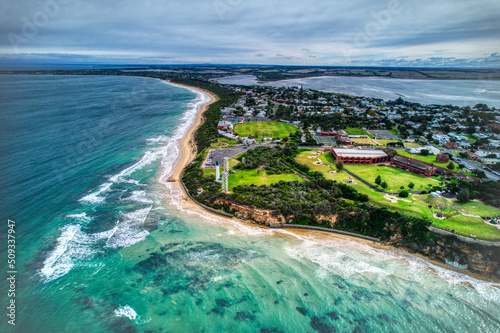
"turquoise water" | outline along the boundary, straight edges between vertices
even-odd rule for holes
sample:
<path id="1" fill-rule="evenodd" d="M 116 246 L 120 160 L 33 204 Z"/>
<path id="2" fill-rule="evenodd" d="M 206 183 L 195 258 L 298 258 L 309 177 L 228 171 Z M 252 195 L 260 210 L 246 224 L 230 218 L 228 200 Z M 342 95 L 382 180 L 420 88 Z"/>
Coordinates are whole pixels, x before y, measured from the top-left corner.
<path id="1" fill-rule="evenodd" d="M 17 250 L 16 327 L 9 326 L 5 317 L 0 323 L 0 331 L 35 332 L 391 332 L 500 332 L 500 288 L 498 284 L 479 281 L 432 265 L 420 259 L 332 236 L 296 234 L 281 230 L 273 231 L 184 209 L 179 189 L 172 183 L 165 182 L 172 170 L 179 153 L 176 143 L 193 119 L 197 105 L 206 100 L 205 96 L 152 79 L 124 77 L 26 76 L 10 76 L 1 78 L 0 182 L 2 233 L 5 234 L 7 218 L 16 221 Z M 0 251 L 0 267 L 7 272 L 5 236 Z M 8 284 L 4 280 L 0 286 L 1 304 L 6 308 Z"/>

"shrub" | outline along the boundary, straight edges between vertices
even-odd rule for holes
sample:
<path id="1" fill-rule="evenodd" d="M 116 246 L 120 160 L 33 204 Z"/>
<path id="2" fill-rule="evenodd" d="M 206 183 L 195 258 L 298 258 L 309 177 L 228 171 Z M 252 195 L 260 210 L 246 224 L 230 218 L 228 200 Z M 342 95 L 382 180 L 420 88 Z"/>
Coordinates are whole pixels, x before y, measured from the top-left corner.
<path id="1" fill-rule="evenodd" d="M 463 188 L 458 194 L 457 196 L 457 200 L 462 203 L 466 203 L 470 201 L 470 196 L 469 191 L 467 188 Z"/>

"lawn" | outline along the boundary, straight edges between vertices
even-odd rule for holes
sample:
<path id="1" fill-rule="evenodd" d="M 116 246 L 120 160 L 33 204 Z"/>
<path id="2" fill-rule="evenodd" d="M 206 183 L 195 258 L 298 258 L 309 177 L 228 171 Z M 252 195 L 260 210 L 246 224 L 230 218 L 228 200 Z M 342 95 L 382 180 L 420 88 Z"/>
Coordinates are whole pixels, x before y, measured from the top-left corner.
<path id="1" fill-rule="evenodd" d="M 401 185 L 404 189 L 409 190 L 408 185 L 411 182 L 415 184 L 414 190 L 420 190 L 429 189 L 433 186 L 437 186 L 441 183 L 430 179 L 389 166 L 365 165 L 345 165 L 344 168 L 350 171 L 372 184 L 375 185 L 375 179 L 380 175 L 381 179 L 389 185 L 386 191 L 397 192 L 401 191 Z"/>
<path id="2" fill-rule="evenodd" d="M 490 218 L 493 214 L 494 215 L 500 214 L 500 210 L 492 206 L 487 205 L 482 202 L 478 201 L 472 201 L 464 204 L 457 201 L 441 197 L 434 197 L 430 195 L 420 195 L 416 197 L 423 202 L 433 205 L 442 212 L 451 214 L 456 213 L 462 213 L 481 216 Z"/>
<path id="3" fill-rule="evenodd" d="M 370 145 L 372 146 L 376 144 L 370 139 L 351 139 L 352 142 L 356 144 L 363 145 Z"/>
<path id="4" fill-rule="evenodd" d="M 475 235 L 476 238 L 495 241 L 500 239 L 500 230 L 495 227 L 485 224 L 480 218 L 476 218 L 466 217 L 462 215 L 457 215 L 450 218 L 442 219 L 444 220 L 434 219 L 433 222 L 433 226 L 448 231 L 455 230 L 456 233 L 466 236 Z"/>
<path id="5" fill-rule="evenodd" d="M 238 141 L 229 139 L 223 137 L 219 137 L 218 139 L 217 137 L 217 142 L 213 143 L 212 146 L 221 147 L 228 146 L 234 146 L 238 145 Z"/>
<path id="6" fill-rule="evenodd" d="M 449 163 L 437 163 L 436 161 L 436 157 L 435 155 L 431 155 L 425 156 L 417 154 L 412 154 L 406 151 L 402 150 L 397 150 L 398 155 L 415 159 L 429 163 L 432 163 L 436 165 L 441 167 L 446 168 Z M 458 171 L 458 164 L 457 164 L 453 162 L 454 166 L 455 166 L 454 171 Z"/>
<path id="7" fill-rule="evenodd" d="M 241 185 L 269 185 L 281 181 L 303 181 L 302 178 L 294 174 L 278 174 L 268 175 L 265 170 L 252 169 L 250 170 L 234 170 L 233 168 L 234 173 L 230 174 L 228 184 L 230 190 L 235 187 Z"/>
<path id="8" fill-rule="evenodd" d="M 399 135 L 399 131 L 395 129 L 392 129 L 388 131 L 397 136 Z"/>
<path id="9" fill-rule="evenodd" d="M 259 138 L 268 137 L 277 138 L 281 139 L 287 137 L 291 134 L 294 134 L 298 129 L 291 125 L 283 123 L 277 122 L 250 122 L 237 125 L 235 131 L 240 137 L 255 136 Z"/>
<path id="10" fill-rule="evenodd" d="M 477 141 L 477 139 L 473 138 L 474 137 L 467 135 L 463 135 L 466 137 L 471 141 Z"/>
<path id="11" fill-rule="evenodd" d="M 406 148 L 417 148 L 421 147 L 421 145 L 415 142 L 405 142 L 404 144 Z"/>
<path id="12" fill-rule="evenodd" d="M 385 146 L 389 143 L 394 142 L 401 142 L 397 140 L 385 139 L 376 139 L 376 140 L 379 144 L 380 145 Z"/>
<path id="13" fill-rule="evenodd" d="M 454 230 L 458 234 L 466 236 L 473 234 L 479 239 L 492 240 L 500 240 L 500 230 L 492 226 L 485 224 L 480 218 L 461 215 L 461 213 L 477 215 L 490 217 L 494 213 L 500 213 L 500 210 L 477 201 L 461 204 L 454 200 L 443 198 L 436 198 L 429 194 L 421 195 L 411 195 L 403 201 L 392 202 L 384 198 L 384 193 L 377 192 L 358 182 L 358 184 L 349 184 L 361 193 L 368 195 L 371 203 L 410 215 L 422 218 L 426 218 L 433 222 L 433 226 L 449 231 Z M 390 167 L 345 165 L 345 167 L 373 184 L 378 173 L 389 185 L 389 190 L 392 190 L 392 179 L 396 179 L 396 192 L 401 185 L 408 189 L 407 185 L 410 181 L 416 184 L 414 190 L 419 190 L 421 186 L 427 189 L 430 184 L 439 186 L 439 182 Z M 313 171 L 322 172 L 325 178 L 342 182 L 349 178 L 348 174 L 343 172 L 332 174 L 328 172 L 335 169 L 333 157 L 329 152 L 323 154 L 318 157 L 323 163 L 332 165 L 316 165 L 312 163 L 318 158 L 309 158 L 315 150 L 304 150 L 296 157 L 296 161 L 307 166 Z M 442 212 L 447 218 L 443 220 L 437 219 L 432 215 L 436 212 Z M 432 209 L 428 208 L 429 204 L 434 205 Z"/>
<path id="14" fill-rule="evenodd" d="M 495 227 L 485 224 L 480 218 L 465 216 L 459 213 L 448 213 L 444 210 L 443 212 L 447 219 L 436 219 L 433 214 L 441 210 L 434 207 L 432 209 L 428 208 L 428 202 L 441 201 L 451 201 L 451 207 L 460 206 L 457 202 L 443 198 L 435 198 L 430 195 L 412 195 L 406 199 L 411 202 L 401 201 L 394 203 L 384 198 L 384 194 L 373 191 L 362 184 L 350 185 L 355 188 L 359 192 L 368 195 L 371 203 L 389 208 L 412 216 L 429 219 L 434 227 L 449 231 L 454 230 L 458 234 L 465 236 L 469 236 L 473 234 L 479 239 L 490 240 L 495 241 L 500 240 L 500 230 Z M 483 204 L 479 202 L 470 202 L 464 206 L 473 205 L 477 208 L 481 207 L 485 208 L 485 212 L 495 208 Z M 470 210 L 466 209 L 464 212 L 468 214 L 474 214 L 474 207 Z"/>
<path id="15" fill-rule="evenodd" d="M 368 135 L 363 129 L 357 128 L 347 128 L 343 130 L 349 135 Z"/>
<path id="16" fill-rule="evenodd" d="M 327 152 L 319 156 L 319 160 L 323 161 L 323 165 L 317 165 L 312 163 L 318 160 L 318 158 L 309 158 L 309 156 L 314 156 L 310 153 L 319 151 L 317 150 L 307 150 L 300 153 L 295 159 L 299 163 L 300 163 L 309 167 L 311 171 L 316 172 L 321 172 L 327 180 L 328 179 L 343 182 L 351 177 L 347 173 L 343 172 L 330 173 L 330 171 L 337 171 L 335 166 L 335 162 L 330 152 Z"/>
<path id="17" fill-rule="evenodd" d="M 360 128 L 347 128 L 343 130 L 349 135 L 365 135 L 369 137 L 369 138 L 373 138 L 373 135 L 372 135 L 366 131 Z"/>

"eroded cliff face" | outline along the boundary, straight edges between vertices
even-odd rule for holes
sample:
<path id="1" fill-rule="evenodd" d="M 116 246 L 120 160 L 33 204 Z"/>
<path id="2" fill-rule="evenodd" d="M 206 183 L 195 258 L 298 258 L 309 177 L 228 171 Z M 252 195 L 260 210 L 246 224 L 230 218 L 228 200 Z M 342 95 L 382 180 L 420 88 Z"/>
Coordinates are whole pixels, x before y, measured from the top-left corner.
<path id="1" fill-rule="evenodd" d="M 418 253 L 438 261 L 460 268 L 466 269 L 474 273 L 486 276 L 494 276 L 500 279 L 500 246 L 490 246 L 479 244 L 471 244 L 460 240 L 454 236 L 445 236 L 433 233 L 435 239 L 428 242 L 430 243 L 424 246 L 414 243 L 405 243 L 400 230 L 392 224 L 390 227 L 393 234 L 389 241 L 381 242 L 404 250 L 410 253 Z M 286 218 L 282 215 L 272 211 L 259 209 L 242 205 L 226 202 L 230 208 L 236 211 L 234 215 L 237 218 L 250 221 L 267 226 L 278 224 L 283 224 Z M 334 227 L 336 216 L 317 216 L 318 220 L 328 221 L 330 227 Z"/>
<path id="2" fill-rule="evenodd" d="M 455 267 L 466 269 L 474 273 L 487 276 L 494 276 L 500 279 L 500 246 L 492 246 L 476 243 L 468 243 L 461 240 L 454 236 L 447 236 L 433 233 L 434 240 L 430 241 L 428 245 L 408 244 L 403 242 L 401 234 L 398 229 L 390 239 L 387 244 L 403 249 L 411 253 L 418 253 L 427 256 L 431 259 L 446 263 Z"/>
<path id="3" fill-rule="evenodd" d="M 283 223 L 286 219 L 280 214 L 276 214 L 272 211 L 253 208 L 247 206 L 239 205 L 232 203 L 229 208 L 236 210 L 234 216 L 239 219 L 252 221 L 256 223 L 268 226 L 275 224 Z"/>

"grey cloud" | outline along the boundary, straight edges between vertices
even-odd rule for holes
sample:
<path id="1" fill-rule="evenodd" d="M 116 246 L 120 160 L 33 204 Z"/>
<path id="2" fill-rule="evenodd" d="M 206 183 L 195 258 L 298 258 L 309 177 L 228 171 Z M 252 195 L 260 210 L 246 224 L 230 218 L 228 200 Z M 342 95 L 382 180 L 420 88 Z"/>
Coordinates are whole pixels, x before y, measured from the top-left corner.
<path id="1" fill-rule="evenodd" d="M 0 3 L 0 53 L 43 53 L 90 54 L 96 57 L 112 59 L 109 53 L 121 58 L 133 55 L 142 59 L 159 59 L 174 62 L 191 59 L 202 62 L 213 61 L 221 63 L 266 62 L 294 61 L 298 64 L 334 65 L 344 55 L 335 46 L 341 43 L 352 45 L 357 34 L 365 33 L 367 28 L 379 24 L 379 30 L 360 49 L 360 55 L 353 62 L 387 62 L 387 53 L 395 58 L 412 57 L 404 48 L 425 46 L 429 53 L 419 56 L 437 64 L 445 62 L 459 64 L 458 60 L 429 59 L 438 53 L 446 58 L 480 58 L 485 52 L 492 53 L 492 48 L 477 50 L 472 48 L 482 41 L 489 41 L 491 45 L 500 45 L 500 2 L 481 0 L 473 2 L 461 0 L 444 0 L 439 2 L 428 0 L 415 1 L 399 0 L 401 11 L 386 17 L 389 2 L 376 2 L 368 0 L 311 1 L 295 0 L 282 1 L 182 0 L 148 0 L 142 1 L 126 0 L 88 1 L 63 0 L 5 0 Z M 57 1 L 61 3 L 55 13 L 49 13 L 46 24 L 37 28 L 37 33 L 24 40 L 15 51 L 7 36 L 23 36 L 23 28 L 44 11 L 40 3 L 45 4 Z M 449 43 L 470 45 L 470 54 L 462 54 L 456 49 L 450 48 Z M 468 64 L 477 64 L 479 60 L 471 60 Z M 491 59 L 483 63 L 495 64 Z"/>

